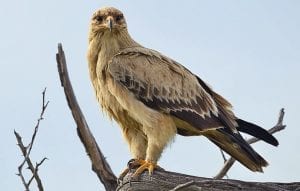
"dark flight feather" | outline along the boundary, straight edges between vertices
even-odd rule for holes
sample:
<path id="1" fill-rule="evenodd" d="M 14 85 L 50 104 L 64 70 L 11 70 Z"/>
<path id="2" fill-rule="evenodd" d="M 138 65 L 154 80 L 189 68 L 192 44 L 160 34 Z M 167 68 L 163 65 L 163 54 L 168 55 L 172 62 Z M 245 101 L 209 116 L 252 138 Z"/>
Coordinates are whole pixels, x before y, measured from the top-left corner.
<path id="1" fill-rule="evenodd" d="M 276 138 L 267 131 L 259 126 L 249 122 L 245 121 L 241 119 L 238 119 L 236 120 L 238 124 L 237 130 L 248 134 L 253 136 L 266 142 L 272 145 L 276 146 L 280 145 L 279 144 Z"/>

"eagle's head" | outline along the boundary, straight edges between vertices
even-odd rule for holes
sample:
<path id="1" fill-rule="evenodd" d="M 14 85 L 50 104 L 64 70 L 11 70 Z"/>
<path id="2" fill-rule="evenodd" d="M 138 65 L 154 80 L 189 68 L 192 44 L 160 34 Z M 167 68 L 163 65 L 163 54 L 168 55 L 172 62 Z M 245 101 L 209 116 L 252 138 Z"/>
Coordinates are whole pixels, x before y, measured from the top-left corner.
<path id="1" fill-rule="evenodd" d="M 118 33 L 124 30 L 127 30 L 127 26 L 126 21 L 122 12 L 119 10 L 113 7 L 106 7 L 98 10 L 93 14 L 90 25 L 92 34 L 93 33 Z"/>

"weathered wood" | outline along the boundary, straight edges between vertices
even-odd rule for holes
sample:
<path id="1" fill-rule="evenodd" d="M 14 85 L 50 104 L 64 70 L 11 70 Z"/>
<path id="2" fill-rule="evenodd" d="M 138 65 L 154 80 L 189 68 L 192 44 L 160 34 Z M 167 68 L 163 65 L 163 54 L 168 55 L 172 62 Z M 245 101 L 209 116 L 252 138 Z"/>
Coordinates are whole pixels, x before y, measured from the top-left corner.
<path id="1" fill-rule="evenodd" d="M 248 182 L 236 180 L 225 179 L 219 180 L 207 178 L 191 176 L 188 175 L 165 171 L 155 171 L 153 175 L 150 178 L 147 172 L 144 172 L 140 177 L 136 178 L 131 178 L 131 174 L 135 171 L 133 170 L 125 176 L 123 180 L 119 182 L 119 186 L 116 191 L 181 191 L 238 191 L 300 191 L 300 182 L 291 183 L 259 182 Z"/>
<path id="2" fill-rule="evenodd" d="M 97 175 L 100 180 L 108 191 L 114 191 L 117 186 L 117 179 L 106 160 L 89 128 L 84 116 L 81 110 L 74 94 L 73 89 L 69 77 L 67 69 L 66 61 L 63 49 L 61 43 L 58 46 L 58 52 L 56 55 L 58 70 L 62 86 L 63 86 L 67 101 L 70 109 L 72 113 L 74 119 L 77 125 L 77 132 L 80 139 L 85 148 L 86 151 L 91 161 L 92 165 L 92 169 Z"/>

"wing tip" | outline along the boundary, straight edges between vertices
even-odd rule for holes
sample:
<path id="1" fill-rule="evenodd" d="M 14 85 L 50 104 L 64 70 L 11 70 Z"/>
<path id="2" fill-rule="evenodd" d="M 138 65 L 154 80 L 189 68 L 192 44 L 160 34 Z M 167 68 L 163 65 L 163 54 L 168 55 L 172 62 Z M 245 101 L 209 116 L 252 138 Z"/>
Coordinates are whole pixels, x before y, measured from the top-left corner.
<path id="1" fill-rule="evenodd" d="M 271 134 L 268 131 L 257 125 L 246 121 L 241 119 L 237 119 L 238 127 L 237 126 L 238 131 L 240 131 L 246 133 L 264 141 L 274 146 L 278 146 L 279 144 L 278 140 Z"/>

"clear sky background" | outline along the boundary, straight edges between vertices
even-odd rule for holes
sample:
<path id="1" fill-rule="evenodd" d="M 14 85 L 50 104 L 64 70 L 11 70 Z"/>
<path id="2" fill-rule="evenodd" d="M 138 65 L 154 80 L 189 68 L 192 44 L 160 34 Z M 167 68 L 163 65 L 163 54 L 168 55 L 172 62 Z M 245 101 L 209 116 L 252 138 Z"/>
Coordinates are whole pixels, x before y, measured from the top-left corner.
<path id="1" fill-rule="evenodd" d="M 42 90 L 47 86 L 47 98 L 50 103 L 40 127 L 38 135 L 31 155 L 33 161 L 39 161 L 45 156 L 49 158 L 41 167 L 39 172 L 44 184 L 45 190 L 103 190 L 103 187 L 91 169 L 90 162 L 77 136 L 73 119 L 67 105 L 63 91 L 60 85 L 55 58 L 58 42 L 62 42 L 66 54 L 69 71 L 76 95 L 92 131 L 114 172 L 117 176 L 126 165 L 130 157 L 128 149 L 115 122 L 111 122 L 99 109 L 89 78 L 86 56 L 89 19 L 94 11 L 103 6 L 115 6 L 124 12 L 130 33 L 134 39 L 146 47 L 155 49 L 176 60 L 198 75 L 232 103 L 237 116 L 256 123 L 266 128 L 272 127 L 276 122 L 280 108 L 284 106 L 286 113 L 284 121 L 287 126 L 286 130 L 275 134 L 281 144 L 276 148 L 261 142 L 252 146 L 269 161 L 270 165 L 266 168 L 264 174 L 254 173 L 237 163 L 229 172 L 229 178 L 250 181 L 276 181 L 285 182 L 300 181 L 300 129 L 299 125 L 300 87 L 300 1 L 284 0 L 264 0 L 242 1 L 235 0 L 179 1 L 95 1 L 83 0 L 79 1 L 53 0 L 49 1 L 29 0 L 11 0 L 0 2 L 0 62 L 1 66 L 0 75 L 1 98 L 0 103 L 1 128 L 0 139 L 0 190 L 24 190 L 20 180 L 15 174 L 22 158 L 13 133 L 14 128 L 24 137 L 24 141 L 28 143 L 40 111 Z M 167 170 L 199 176 L 213 177 L 222 166 L 223 160 L 217 147 L 203 137 L 184 138 L 178 136 L 173 144 L 165 150 L 159 164 Z"/>

